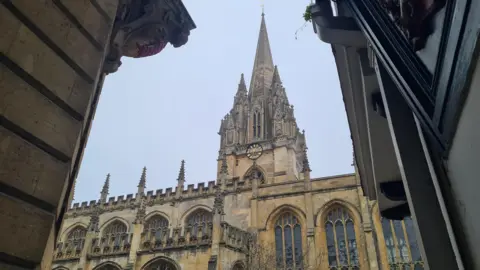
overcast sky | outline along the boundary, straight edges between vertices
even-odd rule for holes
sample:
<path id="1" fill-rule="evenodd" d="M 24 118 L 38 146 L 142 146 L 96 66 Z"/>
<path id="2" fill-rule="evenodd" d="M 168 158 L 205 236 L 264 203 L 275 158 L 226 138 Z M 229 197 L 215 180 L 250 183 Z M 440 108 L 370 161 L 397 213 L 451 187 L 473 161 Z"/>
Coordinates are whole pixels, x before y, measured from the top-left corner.
<path id="1" fill-rule="evenodd" d="M 164 51 L 153 57 L 141 59 L 123 59 L 123 64 L 118 72 L 108 76 L 101 96 L 78 179 L 75 194 L 75 202 L 97 199 L 107 173 L 111 173 L 110 196 L 135 193 L 143 165 L 147 167 L 147 189 L 152 190 L 176 186 L 176 180 L 181 160 L 186 159 L 186 185 L 216 180 L 216 161 L 220 144 L 218 132 L 221 119 L 231 108 L 241 73 L 245 73 L 246 80 L 249 85 L 261 19 L 261 0 L 183 0 L 198 28 L 192 31 L 188 44 L 176 49 L 169 45 Z M 274 62 L 278 68 L 290 102 L 295 106 L 295 115 L 300 129 L 305 129 L 313 178 L 353 172 L 352 161 L 352 145 L 335 64 L 330 46 L 320 41 L 313 32 L 311 23 L 305 25 L 302 15 L 309 0 L 265 0 L 265 16 Z"/>

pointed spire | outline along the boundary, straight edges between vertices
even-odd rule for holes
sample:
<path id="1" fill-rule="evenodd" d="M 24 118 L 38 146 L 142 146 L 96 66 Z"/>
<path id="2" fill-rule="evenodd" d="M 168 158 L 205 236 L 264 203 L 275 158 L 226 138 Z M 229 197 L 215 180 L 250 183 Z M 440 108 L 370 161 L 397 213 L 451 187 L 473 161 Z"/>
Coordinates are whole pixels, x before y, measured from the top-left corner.
<path id="1" fill-rule="evenodd" d="M 240 80 L 238 87 L 237 93 L 237 97 L 240 93 L 244 94 L 242 93 L 247 93 L 246 85 L 244 77 L 244 75 L 242 72 Z"/>
<path id="2" fill-rule="evenodd" d="M 277 65 L 275 65 L 274 68 L 272 83 L 272 85 L 277 84 L 282 84 L 282 81 L 281 81 Z"/>
<path id="3" fill-rule="evenodd" d="M 250 84 L 250 88 L 249 97 L 253 97 L 260 96 L 266 93 L 271 84 L 274 67 L 273 62 L 267 30 L 265 21 L 265 17 L 262 11 L 261 23 L 259 35 L 253 69 L 252 74 L 252 78 Z"/>
<path id="4" fill-rule="evenodd" d="M 178 177 L 177 180 L 179 183 L 180 184 L 181 182 L 182 187 L 185 180 L 185 161 L 183 160 L 182 159 L 181 164 Z"/>
<path id="5" fill-rule="evenodd" d="M 145 166 L 142 171 L 141 177 L 140 178 L 139 183 L 137 187 L 138 187 L 138 193 L 144 193 L 146 186 L 146 172 L 147 168 Z"/>
<path id="6" fill-rule="evenodd" d="M 101 195 L 100 202 L 105 203 L 107 199 L 109 192 L 109 191 L 110 173 L 108 173 L 105 180 L 101 193 Z"/>

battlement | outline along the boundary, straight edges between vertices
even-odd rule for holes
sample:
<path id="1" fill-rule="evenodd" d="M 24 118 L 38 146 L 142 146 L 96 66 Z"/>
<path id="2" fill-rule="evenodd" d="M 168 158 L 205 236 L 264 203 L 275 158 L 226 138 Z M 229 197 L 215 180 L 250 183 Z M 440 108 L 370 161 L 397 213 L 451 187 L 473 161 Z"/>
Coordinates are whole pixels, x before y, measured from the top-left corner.
<path id="1" fill-rule="evenodd" d="M 193 184 L 188 185 L 186 189 L 185 188 L 180 192 L 180 196 L 183 199 L 213 195 L 215 192 L 216 181 L 205 182 L 197 183 L 196 186 Z M 146 192 L 146 196 L 147 202 L 153 203 L 171 201 L 177 199 L 178 188 L 169 187 L 164 190 L 163 189 L 151 190 Z M 132 194 L 122 195 L 115 197 L 109 197 L 107 201 L 103 206 L 107 209 L 111 209 L 117 207 L 128 207 L 136 200 L 136 196 Z M 93 200 L 79 203 L 74 203 L 72 207 L 68 210 L 71 211 L 78 212 L 87 211 L 98 205 L 98 201 Z"/>

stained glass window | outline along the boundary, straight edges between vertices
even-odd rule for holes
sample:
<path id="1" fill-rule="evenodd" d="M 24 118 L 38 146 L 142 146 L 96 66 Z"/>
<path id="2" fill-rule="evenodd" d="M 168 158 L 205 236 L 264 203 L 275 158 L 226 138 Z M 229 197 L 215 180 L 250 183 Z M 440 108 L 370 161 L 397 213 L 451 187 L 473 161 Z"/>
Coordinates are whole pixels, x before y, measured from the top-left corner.
<path id="1" fill-rule="evenodd" d="M 301 226 L 296 216 L 290 212 L 286 212 L 277 219 L 275 226 L 275 245 L 277 265 L 278 268 L 297 269 L 302 269 L 303 264 L 302 237 Z"/>
<path id="2" fill-rule="evenodd" d="M 413 220 L 409 217 L 407 217 L 403 220 L 391 220 L 383 218 L 381 222 L 386 246 L 387 258 L 390 269 L 412 269 L 418 270 L 423 269 L 423 263 L 417 243 L 413 226 Z"/>
<path id="3" fill-rule="evenodd" d="M 359 262 L 355 231 L 354 222 L 347 210 L 342 207 L 335 207 L 328 213 L 325 225 L 328 258 L 330 269 L 359 269 Z"/>
<path id="4" fill-rule="evenodd" d="M 189 215 L 186 220 L 186 225 L 192 227 L 191 235 L 193 236 L 198 234 L 199 227 L 203 228 L 202 229 L 202 234 L 203 234 L 207 233 L 208 223 L 212 221 L 212 213 L 203 209 L 199 209 Z"/>

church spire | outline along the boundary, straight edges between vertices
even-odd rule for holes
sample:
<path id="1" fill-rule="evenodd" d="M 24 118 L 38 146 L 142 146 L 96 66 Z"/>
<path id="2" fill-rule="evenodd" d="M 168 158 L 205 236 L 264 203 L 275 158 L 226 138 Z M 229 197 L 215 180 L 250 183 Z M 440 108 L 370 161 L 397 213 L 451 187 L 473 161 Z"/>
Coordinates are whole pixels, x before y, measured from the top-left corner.
<path id="1" fill-rule="evenodd" d="M 264 13 L 262 12 L 261 22 L 256 52 L 252 74 L 252 78 L 250 84 L 250 89 L 249 96 L 250 98 L 264 95 L 267 91 L 271 84 L 274 69 L 273 62 L 267 30 L 266 26 Z"/>

